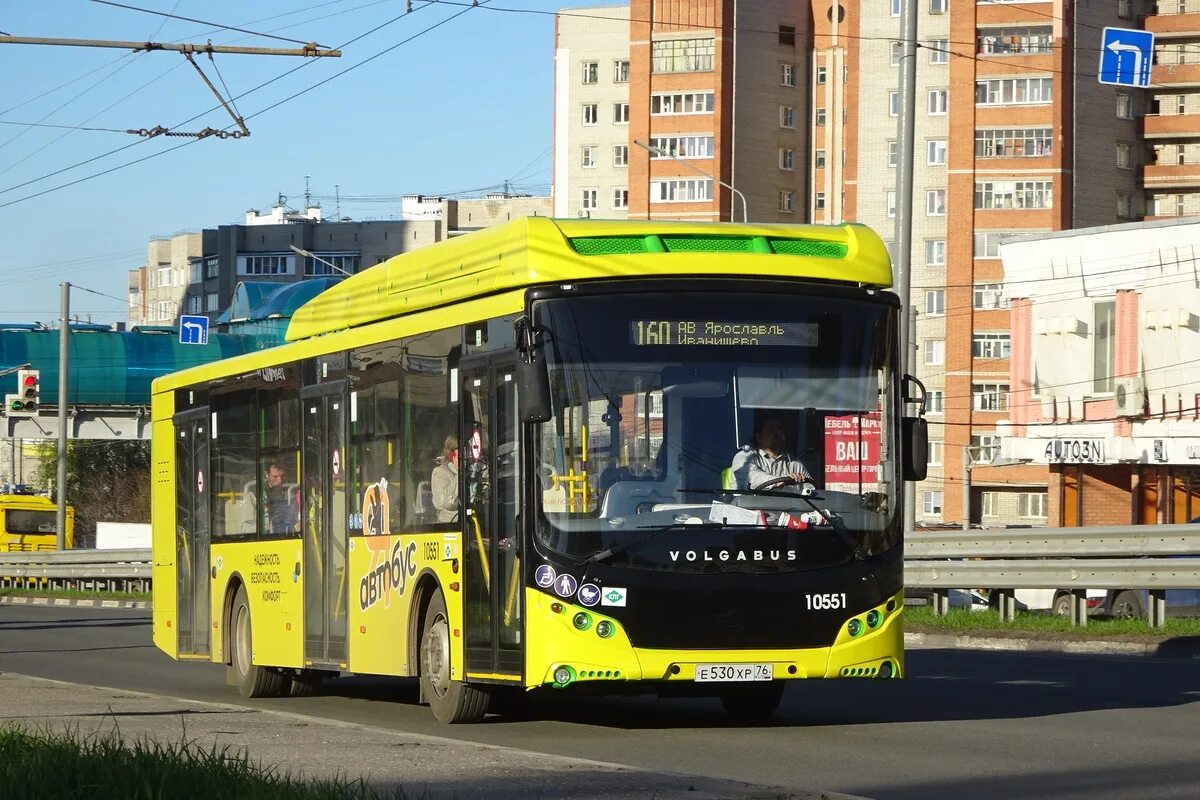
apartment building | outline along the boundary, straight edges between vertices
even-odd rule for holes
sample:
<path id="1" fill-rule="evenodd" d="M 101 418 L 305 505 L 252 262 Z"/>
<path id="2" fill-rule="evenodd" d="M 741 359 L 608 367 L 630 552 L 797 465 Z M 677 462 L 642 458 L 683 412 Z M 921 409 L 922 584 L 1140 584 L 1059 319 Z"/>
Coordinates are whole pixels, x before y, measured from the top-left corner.
<path id="1" fill-rule="evenodd" d="M 141 325 L 172 324 L 177 317 L 188 285 L 189 265 L 202 252 L 202 234 L 197 231 L 185 231 L 169 236 L 155 237 L 148 242 L 147 263 L 138 269 L 130 270 L 128 291 L 129 305 L 127 319 L 130 326 Z"/>
<path id="2" fill-rule="evenodd" d="M 686 3 L 669 0 L 634 0 L 629 5 L 560 10 L 555 22 L 553 197 L 555 216 L 807 222 L 806 196 L 809 175 L 808 76 L 809 8 L 780 0 L 702 0 Z"/>

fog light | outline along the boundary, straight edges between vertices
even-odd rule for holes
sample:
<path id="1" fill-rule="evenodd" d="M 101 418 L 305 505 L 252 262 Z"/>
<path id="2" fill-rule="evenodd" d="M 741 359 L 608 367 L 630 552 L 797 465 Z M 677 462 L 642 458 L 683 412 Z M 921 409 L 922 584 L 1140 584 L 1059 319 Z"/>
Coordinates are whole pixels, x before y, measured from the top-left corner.
<path id="1" fill-rule="evenodd" d="M 881 616 L 878 610 L 873 609 L 866 614 L 866 622 L 869 628 L 874 628 L 880 624 Z"/>
<path id="2" fill-rule="evenodd" d="M 852 637 L 856 637 L 862 633 L 863 629 L 863 624 L 859 619 L 855 618 L 848 623 L 847 630 Z"/>
<path id="3" fill-rule="evenodd" d="M 562 687 L 567 685 L 573 681 L 575 677 L 575 673 L 573 669 L 568 666 L 564 665 L 556 668 L 553 673 L 554 682 L 556 686 Z"/>
<path id="4" fill-rule="evenodd" d="M 557 602 L 553 602 L 550 607 L 554 613 L 562 613 L 564 608 L 562 604 Z"/>
<path id="5" fill-rule="evenodd" d="M 588 613 L 580 611 L 573 617 L 573 625 L 577 630 L 584 631 L 591 627 L 592 619 Z"/>
<path id="6" fill-rule="evenodd" d="M 606 620 L 601 620 L 596 625 L 596 633 L 601 638 L 608 638 L 612 636 L 615 631 L 614 625 L 610 622 Z"/>
<path id="7" fill-rule="evenodd" d="M 893 674 L 893 666 L 891 661 L 884 661 L 878 669 L 878 677 L 883 678 L 891 678 Z"/>

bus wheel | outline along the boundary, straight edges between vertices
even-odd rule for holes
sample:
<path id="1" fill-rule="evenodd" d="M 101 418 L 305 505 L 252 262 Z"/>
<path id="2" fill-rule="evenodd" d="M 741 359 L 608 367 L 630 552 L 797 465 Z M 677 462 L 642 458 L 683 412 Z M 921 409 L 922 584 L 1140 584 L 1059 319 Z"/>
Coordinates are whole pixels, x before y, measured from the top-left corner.
<path id="1" fill-rule="evenodd" d="M 280 696 L 290 682 L 283 674 L 270 668 L 252 664 L 253 640 L 250 611 L 244 587 L 239 587 L 232 609 L 231 618 L 231 665 L 228 671 L 231 682 L 237 686 L 241 695 L 248 698 Z"/>
<path id="2" fill-rule="evenodd" d="M 480 721 L 486 712 L 489 698 L 486 693 L 477 688 L 451 678 L 451 655 L 450 631 L 444 598 L 440 590 L 433 594 L 426 611 L 420 643 L 419 669 L 422 698 L 429 704 L 436 719 L 444 723 L 467 723 Z"/>
<path id="3" fill-rule="evenodd" d="M 784 691 L 784 682 L 777 681 L 732 685 L 722 689 L 719 696 L 724 709 L 730 717 L 739 722 L 762 722 L 768 720 L 776 711 L 781 701 Z"/>

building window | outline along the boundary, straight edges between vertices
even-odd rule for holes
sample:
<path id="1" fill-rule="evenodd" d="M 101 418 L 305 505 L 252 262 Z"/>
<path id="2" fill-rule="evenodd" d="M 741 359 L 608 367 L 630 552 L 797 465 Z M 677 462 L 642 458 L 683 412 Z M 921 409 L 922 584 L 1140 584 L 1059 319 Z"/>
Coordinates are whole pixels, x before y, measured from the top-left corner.
<path id="1" fill-rule="evenodd" d="M 615 103 L 613 109 L 613 118 L 614 124 L 629 124 L 629 103 L 623 102 L 621 103 Z"/>
<path id="2" fill-rule="evenodd" d="M 886 209 L 887 217 L 892 218 L 896 216 L 896 191 L 888 191 L 886 194 Z"/>
<path id="3" fill-rule="evenodd" d="M 715 92 L 699 92 L 694 93 L 659 94 L 651 96 L 651 116 L 658 116 L 694 114 L 708 114 L 714 112 L 714 102 Z"/>
<path id="4" fill-rule="evenodd" d="M 1123 119 L 1133 119 L 1133 103 L 1131 95 L 1123 93 L 1116 93 L 1116 117 Z"/>
<path id="5" fill-rule="evenodd" d="M 613 149 L 613 165 L 616 167 L 626 167 L 628 164 L 628 156 L 629 150 L 628 145 L 615 145 Z"/>
<path id="6" fill-rule="evenodd" d="M 815 81 L 817 85 L 823 85 L 827 83 L 827 77 L 828 71 L 826 66 L 817 66 L 815 72 Z"/>
<path id="7" fill-rule="evenodd" d="M 1133 219 L 1134 215 L 1133 208 L 1133 200 L 1132 195 L 1125 193 L 1117 193 L 1117 217 L 1120 219 Z M 1178 200 L 1182 200 L 1182 196 L 1178 196 Z M 1183 215 L 1181 210 L 1178 215 Z"/>
<path id="8" fill-rule="evenodd" d="M 1000 437 L 994 434 L 979 434 L 970 436 L 969 455 L 972 463 L 985 464 L 993 461 L 1000 447 Z"/>
<path id="9" fill-rule="evenodd" d="M 922 507 L 924 515 L 929 516 L 941 516 L 943 512 L 943 493 L 940 491 L 924 491 L 922 494 Z"/>
<path id="10" fill-rule="evenodd" d="M 780 78 L 782 86 L 791 87 L 795 87 L 795 67 L 793 64 L 785 63 L 780 65 L 781 78 Z"/>
<path id="11" fill-rule="evenodd" d="M 613 189 L 613 209 L 620 210 L 628 209 L 628 189 L 625 187 L 618 187 Z"/>
<path id="12" fill-rule="evenodd" d="M 973 288 L 973 308 L 977 310 L 990 310 L 1008 308 L 1009 304 L 1003 293 L 1003 283 L 976 283 Z"/>
<path id="13" fill-rule="evenodd" d="M 1005 359 L 1011 356 L 1011 335 L 1007 332 L 974 332 L 972 340 L 972 357 L 990 359 Z"/>
<path id="14" fill-rule="evenodd" d="M 897 91 L 889 91 L 888 98 L 889 116 L 895 117 L 899 115 L 900 107 L 900 93 Z"/>
<path id="15" fill-rule="evenodd" d="M 1009 406 L 1008 402 L 1009 384 L 1003 383 L 972 383 L 972 397 L 973 409 L 981 411 L 1006 411 Z"/>
<path id="16" fill-rule="evenodd" d="M 794 191 L 781 191 L 779 194 L 779 211 L 785 213 L 794 213 Z"/>
<path id="17" fill-rule="evenodd" d="M 928 112 L 930 116 L 941 115 L 946 115 L 948 107 L 948 89 L 935 89 L 928 92 Z"/>
<path id="18" fill-rule="evenodd" d="M 790 148 L 779 148 L 779 166 L 781 170 L 794 171 L 794 150 Z M 823 150 L 818 150 L 815 155 L 816 167 L 823 167 L 825 158 Z"/>
<path id="19" fill-rule="evenodd" d="M 196 260 L 189 262 L 189 283 L 197 283 L 201 282 L 203 274 L 203 262 L 200 260 Z"/>
<path id="20" fill-rule="evenodd" d="M 927 142 L 927 165 L 945 165 L 947 162 L 948 147 L 947 140 L 931 140 Z"/>
<path id="21" fill-rule="evenodd" d="M 598 83 L 598 74 L 599 66 L 598 62 L 592 61 L 582 63 L 582 84 L 594 84 Z"/>
<path id="22" fill-rule="evenodd" d="M 888 148 L 887 165 L 890 169 L 896 167 L 898 162 L 898 142 L 894 140 L 889 140 L 887 143 Z"/>
<path id="23" fill-rule="evenodd" d="M 361 253 L 319 253 L 320 262 L 314 258 L 305 257 L 303 261 L 305 276 L 324 276 L 340 275 L 357 272 L 361 262 Z"/>
<path id="24" fill-rule="evenodd" d="M 1116 164 L 1119 168 L 1128 169 L 1132 169 L 1131 148 L 1130 144 L 1123 142 L 1116 143 Z"/>
<path id="25" fill-rule="evenodd" d="M 204 310 L 207 312 L 213 312 L 218 310 L 219 304 L 219 297 L 217 292 L 211 292 L 205 294 L 205 303 Z"/>
<path id="26" fill-rule="evenodd" d="M 924 352 L 924 364 L 927 366 L 938 366 L 944 364 L 945 358 L 945 344 L 944 340 L 925 340 L 921 348 Z"/>
<path id="27" fill-rule="evenodd" d="M 897 41 L 892 41 L 890 44 L 890 66 L 897 66 L 900 64 L 903 54 L 903 42 Z"/>
<path id="28" fill-rule="evenodd" d="M 1050 53 L 1053 49 L 1053 34 L 1051 25 L 1037 25 L 1033 26 L 1012 26 L 983 28 L 978 31 L 976 39 L 977 52 L 982 55 L 1017 55 Z"/>
<path id="29" fill-rule="evenodd" d="M 170 266 L 164 266 L 157 269 L 157 286 L 162 287 L 166 287 L 171 285 L 171 275 L 172 271 Z"/>
<path id="30" fill-rule="evenodd" d="M 592 103 L 583 105 L 582 110 L 583 125 L 589 126 L 598 124 L 598 104 Z"/>
<path id="31" fill-rule="evenodd" d="M 816 192 L 814 196 L 814 210 L 824 210 L 826 206 L 826 193 L 822 192 Z"/>
<path id="32" fill-rule="evenodd" d="M 655 152 L 651 152 L 650 157 L 654 159 L 679 158 L 683 159 L 694 158 L 711 158 L 714 153 L 714 136 L 695 135 L 693 136 L 674 136 L 652 137 L 650 141 L 650 146 Z"/>
<path id="33" fill-rule="evenodd" d="M 1043 519 L 1047 517 L 1048 493 L 1018 493 L 1018 516 L 1025 517 Z"/>
<path id="34" fill-rule="evenodd" d="M 219 277 L 219 258 L 215 256 L 211 256 L 204 259 L 204 279 L 214 279 Z"/>
<path id="35" fill-rule="evenodd" d="M 795 128 L 795 111 L 793 107 L 789 106 L 782 106 L 780 109 L 780 125 L 781 127 L 790 129 Z"/>
<path id="36" fill-rule="evenodd" d="M 981 80 L 976 81 L 976 105 L 1020 105 L 1047 104 L 1052 102 L 1053 79 L 1048 77 L 1018 77 Z"/>
<path id="37" fill-rule="evenodd" d="M 675 39 L 651 41 L 652 72 L 658 74 L 687 72 L 710 71 L 714 69 L 715 46 L 713 37 L 705 38 Z"/>
<path id="38" fill-rule="evenodd" d="M 673 202 L 691 202 L 710 201 L 712 197 L 712 181 L 708 179 L 669 179 L 650 181 L 650 202 L 660 203 Z"/>
<path id="39" fill-rule="evenodd" d="M 1047 209 L 1052 207 L 1053 193 L 1053 181 L 985 181 L 977 182 L 975 188 L 975 208 L 1007 210 L 1018 209 Z"/>
<path id="40" fill-rule="evenodd" d="M 987 491 L 981 493 L 982 516 L 989 517 L 994 517 L 998 516 L 999 496 L 998 492 Z"/>
<path id="41" fill-rule="evenodd" d="M 950 55 L 949 48 L 949 43 L 947 39 L 935 39 L 926 43 L 926 47 L 930 50 L 929 64 L 948 64 Z"/>
<path id="42" fill-rule="evenodd" d="M 198 295 L 192 295 L 187 297 L 187 313 L 192 314 L 202 313 L 202 304 L 203 298 Z"/>
<path id="43" fill-rule="evenodd" d="M 290 275 L 295 274 L 292 257 L 288 255 L 250 255 L 238 257 L 238 275 Z"/>
<path id="44" fill-rule="evenodd" d="M 1052 128 L 978 129 L 975 134 L 975 155 L 980 158 L 999 157 L 1038 157 L 1052 154 Z"/>
<path id="45" fill-rule="evenodd" d="M 925 313 L 930 316 L 943 316 L 945 313 L 945 289 L 925 290 Z"/>
<path id="46" fill-rule="evenodd" d="M 595 156 L 596 146 L 583 146 L 581 149 L 581 166 L 584 168 L 596 168 L 596 160 Z"/>
<path id="47" fill-rule="evenodd" d="M 795 46 L 795 26 L 778 25 L 778 43 L 783 46 L 791 47 Z"/>
<path id="48" fill-rule="evenodd" d="M 926 412 L 929 414 L 944 414 L 944 390 L 928 390 L 926 396 Z"/>
<path id="49" fill-rule="evenodd" d="M 1093 391 L 1100 393 L 1112 392 L 1115 388 L 1114 374 L 1115 370 L 1115 301 L 1101 301 L 1095 303 L 1093 309 L 1093 329 L 1095 333 L 1093 340 Z"/>
<path id="50" fill-rule="evenodd" d="M 598 189 L 592 188 L 586 188 L 581 190 L 581 209 L 588 211 L 598 209 Z"/>
<path id="51" fill-rule="evenodd" d="M 1007 231 L 979 231 L 974 234 L 974 258 L 999 258 L 999 247 L 1002 238 L 1020 236 L 1019 232 Z"/>
<path id="52" fill-rule="evenodd" d="M 827 110 L 824 108 L 819 108 L 815 110 L 815 118 L 814 122 L 817 127 L 822 127 L 826 125 L 827 117 Z"/>
<path id="53" fill-rule="evenodd" d="M 927 240 L 925 243 L 926 267 L 944 267 L 946 263 L 946 240 Z"/>
<path id="54" fill-rule="evenodd" d="M 614 83 L 627 83 L 629 79 L 630 60 L 618 60 L 614 62 Z"/>
<path id="55" fill-rule="evenodd" d="M 1133 5 L 1132 0 L 1118 0 L 1118 17 L 1124 19 L 1131 19 L 1133 16 Z"/>
<path id="56" fill-rule="evenodd" d="M 944 216 L 946 213 L 946 189 L 936 189 L 927 191 L 927 216 Z"/>
<path id="57" fill-rule="evenodd" d="M 928 446 L 927 453 L 928 466 L 941 466 L 944 462 L 944 441 L 930 439 L 926 441 Z"/>
<path id="58" fill-rule="evenodd" d="M 934 15 L 941 14 L 945 14 L 947 10 L 949 0 L 930 0 L 929 5 L 929 13 Z"/>

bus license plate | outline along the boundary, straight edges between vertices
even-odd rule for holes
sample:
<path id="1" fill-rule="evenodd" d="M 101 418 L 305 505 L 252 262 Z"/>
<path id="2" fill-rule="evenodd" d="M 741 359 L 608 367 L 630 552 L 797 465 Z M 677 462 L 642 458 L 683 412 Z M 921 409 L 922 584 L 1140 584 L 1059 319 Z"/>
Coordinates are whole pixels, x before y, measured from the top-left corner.
<path id="1" fill-rule="evenodd" d="M 733 682 L 766 681 L 774 680 L 773 665 L 769 663 L 760 663 L 756 664 L 696 664 L 694 681 L 699 682 Z"/>

